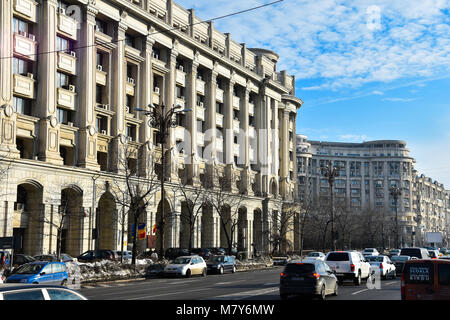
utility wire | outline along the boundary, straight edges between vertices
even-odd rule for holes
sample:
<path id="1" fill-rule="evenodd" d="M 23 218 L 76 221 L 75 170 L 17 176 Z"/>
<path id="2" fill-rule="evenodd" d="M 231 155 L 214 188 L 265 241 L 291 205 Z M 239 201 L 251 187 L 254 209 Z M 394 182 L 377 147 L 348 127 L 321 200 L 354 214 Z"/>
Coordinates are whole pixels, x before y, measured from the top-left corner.
<path id="1" fill-rule="evenodd" d="M 269 3 L 247 9 L 239 11 L 225 15 L 217 17 L 204 21 L 202 21 L 186 25 L 184 25 L 150 33 L 146 35 L 138 36 L 137 38 L 145 37 L 153 35 L 167 33 L 176 30 L 180 29 L 183 27 L 189 27 L 197 24 L 208 23 L 217 20 L 245 13 L 266 7 L 271 6 L 277 3 L 283 2 L 285 0 L 278 0 Z M 52 51 L 42 52 L 30 55 L 24 55 L 28 57 L 61 52 L 66 52 L 69 50 L 56 50 Z M 94 47 L 100 45 L 98 44 L 82 46 L 70 49 L 70 51 L 74 51 L 91 47 Z M 106 43 L 116 43 L 127 40 L 125 39 L 118 40 L 114 40 Z M 10 56 L 8 57 L 0 57 L 0 60 L 14 58 L 14 56 Z"/>

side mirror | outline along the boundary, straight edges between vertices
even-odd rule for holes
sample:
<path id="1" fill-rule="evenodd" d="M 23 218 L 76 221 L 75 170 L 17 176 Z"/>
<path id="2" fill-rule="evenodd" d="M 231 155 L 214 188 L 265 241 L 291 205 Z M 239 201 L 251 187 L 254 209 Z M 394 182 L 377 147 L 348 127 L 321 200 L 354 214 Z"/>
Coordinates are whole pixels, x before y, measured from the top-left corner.
<path id="1" fill-rule="evenodd" d="M 47 274 L 45 272 L 41 272 L 40 274 L 41 276 Z"/>

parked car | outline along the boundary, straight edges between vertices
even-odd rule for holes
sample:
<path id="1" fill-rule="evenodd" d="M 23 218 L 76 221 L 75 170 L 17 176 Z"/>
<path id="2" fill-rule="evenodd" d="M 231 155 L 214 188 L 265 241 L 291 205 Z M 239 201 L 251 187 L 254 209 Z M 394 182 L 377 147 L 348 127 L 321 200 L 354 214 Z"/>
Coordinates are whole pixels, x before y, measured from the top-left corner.
<path id="1" fill-rule="evenodd" d="M 91 262 L 95 260 L 100 260 L 104 259 L 109 260 L 115 260 L 116 258 L 116 254 L 110 250 L 90 250 L 83 253 L 79 256 L 77 257 L 78 261 L 83 262 Z"/>
<path id="2" fill-rule="evenodd" d="M 377 271 L 377 269 L 380 275 L 383 279 L 391 278 L 394 279 L 396 278 L 396 267 L 388 257 L 384 255 L 379 255 L 377 256 L 366 256 L 366 258 L 372 267 L 372 270 Z"/>
<path id="3" fill-rule="evenodd" d="M 401 300 L 450 300 L 450 261 L 446 259 L 419 259 L 417 260 L 410 260 L 405 263 L 405 266 L 401 281 Z"/>
<path id="4" fill-rule="evenodd" d="M 188 278 L 192 275 L 199 275 L 206 276 L 207 272 L 207 266 L 205 262 L 202 257 L 198 256 L 181 256 L 176 258 L 172 261 L 165 267 L 163 271 L 163 275 L 168 276 L 170 275 L 175 276 L 184 276 Z"/>
<path id="5" fill-rule="evenodd" d="M 36 261 L 59 261 L 61 261 L 59 260 L 58 260 L 57 255 L 37 255 L 33 257 Z M 74 258 L 67 254 L 63 253 L 61 253 L 61 260 L 63 262 L 77 262 L 77 258 Z"/>
<path id="6" fill-rule="evenodd" d="M 339 282 L 349 279 L 353 280 L 355 285 L 360 285 L 362 279 L 370 279 L 372 270 L 370 265 L 361 254 L 355 251 L 331 251 L 326 255 L 325 260 L 326 264 L 335 272 Z"/>
<path id="7" fill-rule="evenodd" d="M 440 255 L 439 251 L 437 250 L 428 250 L 429 257 L 432 259 L 438 259 Z"/>
<path id="8" fill-rule="evenodd" d="M 52 285 L 22 284 L 5 284 L 0 287 L 0 300 L 87 300 L 87 298 L 75 291 L 63 286 Z"/>
<path id="9" fill-rule="evenodd" d="M 399 249 L 393 249 L 389 251 L 388 256 L 390 258 L 394 256 L 398 256 L 400 255 L 400 251 L 402 250 Z"/>
<path id="10" fill-rule="evenodd" d="M 411 258 L 410 256 L 406 256 L 401 255 L 397 256 L 393 256 L 392 255 L 391 260 L 394 264 L 396 268 L 396 272 L 397 274 L 401 274 L 403 271 L 404 265 L 406 261 L 411 260 Z"/>
<path id="11" fill-rule="evenodd" d="M 0 265 L 6 266 L 10 265 L 11 254 L 7 251 L 0 251 Z"/>
<path id="12" fill-rule="evenodd" d="M 338 280 L 335 274 L 326 263 L 320 260 L 309 261 L 291 261 L 287 263 L 282 273 L 280 273 L 280 299 L 286 299 L 291 295 L 308 295 L 319 296 L 323 301 L 328 294 L 338 295 Z"/>
<path id="13" fill-rule="evenodd" d="M 236 271 L 236 262 L 234 256 L 220 255 L 218 256 L 211 256 L 210 259 L 206 261 L 207 267 L 207 271 L 211 273 L 217 273 L 222 274 L 228 271 L 235 273 Z"/>
<path id="14" fill-rule="evenodd" d="M 178 257 L 183 256 L 189 256 L 189 250 L 184 248 L 168 248 L 165 252 L 165 258 L 169 260 L 172 260 Z"/>
<path id="15" fill-rule="evenodd" d="M 6 283 L 30 283 L 37 284 L 45 282 L 46 283 L 51 283 L 63 285 L 67 284 L 68 275 L 65 263 L 61 262 L 55 262 L 35 261 L 23 265 L 14 270 L 11 275 L 7 276 Z"/>
<path id="16" fill-rule="evenodd" d="M 320 260 L 324 261 L 325 259 L 325 254 L 322 252 L 310 252 L 305 258 L 305 259 L 312 260 Z"/>
<path id="17" fill-rule="evenodd" d="M 35 259 L 31 256 L 23 254 L 13 254 L 12 257 L 13 262 L 13 266 L 20 266 L 27 263 L 35 261 Z"/>
<path id="18" fill-rule="evenodd" d="M 197 255 L 201 256 L 204 260 L 208 260 L 212 255 L 211 251 L 210 249 L 202 248 L 193 248 L 191 251 L 191 255 Z"/>
<path id="19" fill-rule="evenodd" d="M 117 256 L 117 260 L 120 261 L 123 254 L 123 260 L 124 262 L 132 260 L 132 251 L 114 251 Z"/>
<path id="20" fill-rule="evenodd" d="M 365 248 L 362 253 L 365 256 L 375 256 L 379 255 L 379 253 L 377 249 L 373 248 Z"/>
<path id="21" fill-rule="evenodd" d="M 442 248 L 439 250 L 442 255 L 447 255 L 449 252 L 447 248 Z"/>
<path id="22" fill-rule="evenodd" d="M 226 249 L 222 248 L 209 248 L 212 254 L 215 255 L 225 255 L 226 253 Z"/>
<path id="23" fill-rule="evenodd" d="M 273 265 L 286 265 L 288 263 L 289 259 L 287 256 L 277 256 L 279 257 L 274 257 L 272 258 L 273 262 Z"/>
<path id="24" fill-rule="evenodd" d="M 428 249 L 416 247 L 411 247 L 409 248 L 402 248 L 400 254 L 400 255 L 404 255 L 412 257 L 416 257 L 418 259 L 429 259 Z"/>

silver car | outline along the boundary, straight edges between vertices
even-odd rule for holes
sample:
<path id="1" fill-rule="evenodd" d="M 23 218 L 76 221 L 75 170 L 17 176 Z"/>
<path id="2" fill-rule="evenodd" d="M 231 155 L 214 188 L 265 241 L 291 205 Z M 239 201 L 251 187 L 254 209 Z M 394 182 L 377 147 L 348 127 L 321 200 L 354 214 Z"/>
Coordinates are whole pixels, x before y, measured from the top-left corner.
<path id="1" fill-rule="evenodd" d="M 203 258 L 199 256 L 181 256 L 171 261 L 164 269 L 163 275 L 168 276 L 170 275 L 175 276 L 183 276 L 188 278 L 192 275 L 201 275 L 205 277 L 207 273 L 207 265 Z"/>

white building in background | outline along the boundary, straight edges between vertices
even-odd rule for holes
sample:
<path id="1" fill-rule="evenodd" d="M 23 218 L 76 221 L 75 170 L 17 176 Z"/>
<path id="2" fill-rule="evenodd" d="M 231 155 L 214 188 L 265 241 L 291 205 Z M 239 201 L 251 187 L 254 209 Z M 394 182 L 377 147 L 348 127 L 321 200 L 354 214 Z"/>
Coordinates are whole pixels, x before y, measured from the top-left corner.
<path id="1" fill-rule="evenodd" d="M 417 172 L 414 168 L 415 159 L 411 157 L 405 141 L 397 140 L 382 140 L 357 143 L 350 143 L 315 141 L 308 140 L 305 135 L 297 135 L 297 165 L 299 184 L 299 198 L 304 201 L 329 197 L 330 189 L 328 181 L 321 173 L 321 168 L 327 165 L 329 161 L 335 166 L 340 168 L 339 176 L 335 178 L 334 188 L 336 201 L 342 201 L 349 207 L 356 211 L 370 209 L 388 214 L 391 220 L 395 215 L 395 202 L 389 190 L 392 185 L 401 188 L 402 193 L 397 202 L 398 218 L 403 244 L 413 245 L 413 235 L 424 234 L 428 231 L 438 230 L 442 232 L 446 238 L 448 226 L 447 222 L 450 205 L 448 201 L 449 193 L 442 184 L 422 176 L 417 176 Z M 422 228 L 418 228 L 417 217 L 419 212 L 422 212 Z M 417 205 L 420 198 L 420 206 Z"/>

